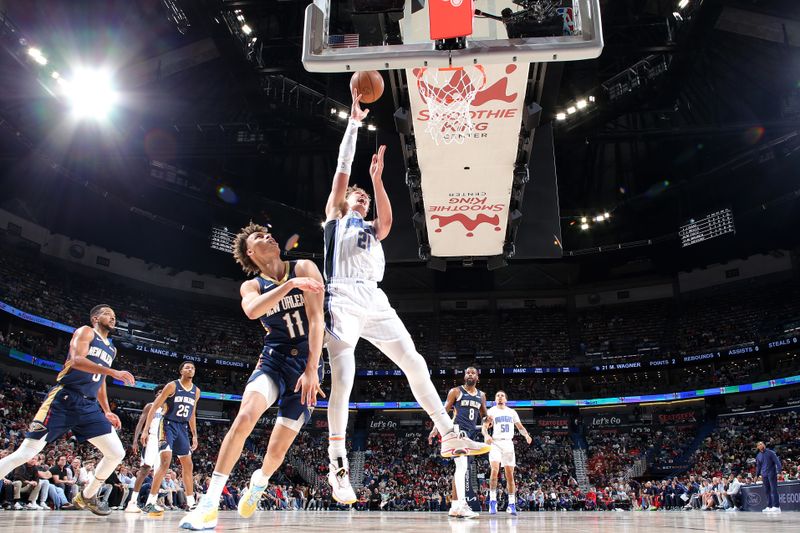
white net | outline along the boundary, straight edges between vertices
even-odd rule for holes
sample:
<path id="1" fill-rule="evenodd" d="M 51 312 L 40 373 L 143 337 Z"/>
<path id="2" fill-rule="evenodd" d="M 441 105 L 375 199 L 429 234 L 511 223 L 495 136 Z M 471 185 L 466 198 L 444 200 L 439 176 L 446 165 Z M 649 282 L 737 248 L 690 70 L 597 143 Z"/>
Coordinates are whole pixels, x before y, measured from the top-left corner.
<path id="1" fill-rule="evenodd" d="M 470 67 L 456 67 L 436 69 L 421 68 L 416 71 L 419 93 L 430 111 L 426 129 L 437 145 L 454 143 L 461 144 L 474 129 L 470 108 L 472 102 L 477 94 L 486 85 L 486 75 L 482 66 L 477 65 Z"/>

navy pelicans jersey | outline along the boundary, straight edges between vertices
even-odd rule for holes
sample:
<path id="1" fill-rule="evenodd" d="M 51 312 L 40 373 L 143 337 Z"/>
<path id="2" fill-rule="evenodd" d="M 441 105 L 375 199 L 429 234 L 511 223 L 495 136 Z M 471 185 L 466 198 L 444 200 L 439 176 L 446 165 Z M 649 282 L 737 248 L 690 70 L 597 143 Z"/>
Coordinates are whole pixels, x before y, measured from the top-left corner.
<path id="1" fill-rule="evenodd" d="M 93 374 L 78 370 L 72 368 L 73 362 L 71 358 L 66 361 L 63 370 L 58 374 L 57 383 L 62 386 L 77 392 L 85 397 L 95 399 L 104 380 L 104 374 Z M 90 343 L 87 358 L 92 362 L 107 368 L 111 367 L 116 354 L 116 350 L 111 339 L 103 340 L 98 333 L 94 331 L 94 337 Z"/>
<path id="2" fill-rule="evenodd" d="M 380 282 L 384 276 L 385 258 L 381 243 L 377 238 L 372 222 L 365 221 L 358 212 L 351 210 L 340 219 L 333 219 L 326 222 L 324 229 L 324 274 L 327 282 L 335 282 L 337 278 L 363 280 Z"/>
<path id="3" fill-rule="evenodd" d="M 459 395 L 454 405 L 455 412 L 454 423 L 458 425 L 460 430 L 467 432 L 473 431 L 482 424 L 480 412 L 482 403 L 482 392 L 476 389 L 476 394 L 469 394 L 464 386 L 459 386 Z"/>
<path id="4" fill-rule="evenodd" d="M 175 394 L 166 400 L 167 409 L 163 417 L 166 420 L 177 422 L 188 422 L 191 418 L 194 412 L 196 402 L 197 386 L 193 383 L 191 388 L 187 390 L 181 385 L 180 380 L 175 380 L 176 389 Z"/>
<path id="5" fill-rule="evenodd" d="M 308 357 L 308 319 L 306 314 L 303 291 L 298 288 L 292 288 L 278 303 L 275 307 L 269 310 L 259 319 L 265 331 L 263 358 L 273 350 L 285 356 L 294 357 L 299 356 Z M 259 284 L 261 295 L 295 277 L 296 261 L 287 262 L 287 270 L 281 280 L 275 280 L 263 274 L 256 278 Z"/>

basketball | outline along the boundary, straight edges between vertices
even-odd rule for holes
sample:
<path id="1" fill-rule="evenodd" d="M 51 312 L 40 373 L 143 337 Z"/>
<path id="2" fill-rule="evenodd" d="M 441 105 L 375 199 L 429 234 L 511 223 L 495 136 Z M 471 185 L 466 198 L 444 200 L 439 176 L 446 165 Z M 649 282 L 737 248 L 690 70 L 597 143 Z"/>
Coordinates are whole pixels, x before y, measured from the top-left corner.
<path id="1" fill-rule="evenodd" d="M 378 71 L 360 71 L 353 74 L 350 83 L 351 92 L 355 88 L 359 94 L 362 95 L 361 102 L 367 104 L 375 102 L 382 96 L 384 88 L 384 79 Z"/>

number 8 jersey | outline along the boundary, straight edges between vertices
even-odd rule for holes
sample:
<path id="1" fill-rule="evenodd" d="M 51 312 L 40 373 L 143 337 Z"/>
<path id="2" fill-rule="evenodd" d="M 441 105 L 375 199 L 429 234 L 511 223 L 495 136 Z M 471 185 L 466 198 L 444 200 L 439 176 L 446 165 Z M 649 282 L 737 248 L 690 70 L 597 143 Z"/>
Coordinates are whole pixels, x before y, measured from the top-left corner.
<path id="1" fill-rule="evenodd" d="M 263 356 L 276 352 L 287 357 L 294 357 L 298 356 L 307 357 L 308 351 L 308 319 L 306 314 L 303 290 L 294 287 L 278 303 L 275 307 L 269 310 L 259 319 L 265 331 Z M 261 295 L 285 283 L 295 277 L 296 261 L 286 262 L 286 271 L 282 279 L 276 280 L 262 274 L 256 278 L 259 284 Z"/>
<path id="2" fill-rule="evenodd" d="M 381 243 L 377 238 L 372 222 L 365 221 L 359 213 L 351 210 L 340 219 L 333 219 L 326 222 L 324 229 L 324 242 L 325 246 L 324 273 L 327 283 L 338 279 L 351 279 L 380 282 L 384 276 L 385 258 Z"/>

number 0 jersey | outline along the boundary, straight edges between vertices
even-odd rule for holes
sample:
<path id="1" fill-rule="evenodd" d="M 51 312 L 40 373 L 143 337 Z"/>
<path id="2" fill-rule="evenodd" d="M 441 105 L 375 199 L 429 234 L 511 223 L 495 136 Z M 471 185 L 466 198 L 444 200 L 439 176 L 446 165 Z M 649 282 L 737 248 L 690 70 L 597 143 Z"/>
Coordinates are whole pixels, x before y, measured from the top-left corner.
<path id="1" fill-rule="evenodd" d="M 340 219 L 335 219 L 327 221 L 324 228 L 324 273 L 326 282 L 330 283 L 338 278 L 380 282 L 384 276 L 385 258 L 381 243 L 376 237 L 373 222 L 365 221 L 359 213 L 351 210 Z"/>
<path id="2" fill-rule="evenodd" d="M 104 380 L 104 374 L 92 374 L 72 368 L 74 362 L 68 357 L 62 370 L 58 375 L 57 380 L 58 384 L 75 391 L 87 398 L 95 399 Z M 94 331 L 94 337 L 90 343 L 86 359 L 103 367 L 110 368 L 116 355 L 116 350 L 110 338 L 105 340 Z"/>
<path id="3" fill-rule="evenodd" d="M 308 334 L 309 326 L 305 306 L 303 291 L 297 288 L 292 288 L 278 303 L 275 307 L 268 311 L 259 319 L 265 331 L 263 358 L 273 351 L 288 357 L 294 357 L 298 356 L 307 357 L 308 351 Z M 296 262 L 292 261 L 287 263 L 286 271 L 282 279 L 276 280 L 262 274 L 256 278 L 259 284 L 261 295 L 285 283 L 296 276 L 295 272 Z"/>

